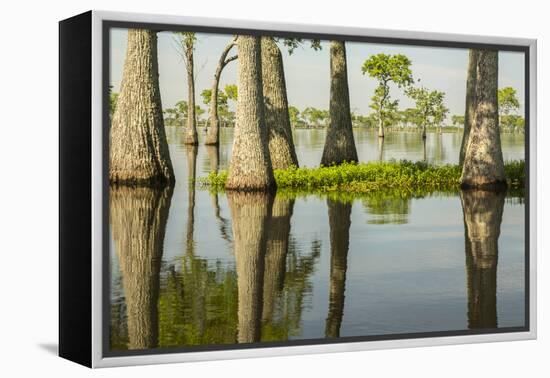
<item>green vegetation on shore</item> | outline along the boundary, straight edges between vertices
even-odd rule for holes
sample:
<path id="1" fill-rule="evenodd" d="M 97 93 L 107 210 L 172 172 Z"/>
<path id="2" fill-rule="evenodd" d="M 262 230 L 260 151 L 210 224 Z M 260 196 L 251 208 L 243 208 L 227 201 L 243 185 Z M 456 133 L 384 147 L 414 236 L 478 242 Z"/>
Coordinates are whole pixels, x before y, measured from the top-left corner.
<path id="1" fill-rule="evenodd" d="M 286 169 L 273 171 L 279 191 L 289 191 L 314 193 L 347 192 L 356 194 L 373 192 L 379 190 L 397 190 L 411 192 L 455 191 L 459 189 L 462 168 L 458 165 L 431 165 L 424 162 L 401 161 L 358 163 L 346 163 L 329 167 L 307 168 L 299 168 L 293 167 Z M 525 178 L 525 162 L 521 161 L 512 161 L 505 163 L 505 171 L 509 187 L 513 189 L 520 189 L 524 186 Z M 227 171 L 211 172 L 207 177 L 199 179 L 200 184 L 215 191 L 223 190 L 227 177 Z"/>

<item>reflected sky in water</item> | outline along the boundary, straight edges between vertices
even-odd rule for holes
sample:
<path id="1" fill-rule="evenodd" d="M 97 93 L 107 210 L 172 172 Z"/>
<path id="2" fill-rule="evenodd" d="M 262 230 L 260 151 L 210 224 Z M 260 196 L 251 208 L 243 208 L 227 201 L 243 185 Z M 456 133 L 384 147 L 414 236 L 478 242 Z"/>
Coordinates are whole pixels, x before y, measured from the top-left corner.
<path id="1" fill-rule="evenodd" d="M 182 146 L 180 129 L 166 128 L 177 181 L 172 193 L 111 193 L 111 348 L 115 350 L 263 341 L 280 341 L 296 339 L 372 335 L 522 326 L 524 321 L 524 207 L 522 198 L 490 196 L 481 193 L 432 194 L 420 199 L 383 193 L 344 203 L 315 196 L 289 198 L 229 198 L 224 194 L 215 195 L 188 185 L 189 176 L 203 177 L 212 169 L 225 169 L 230 153 L 231 130 L 223 129 L 221 149 L 199 146 L 198 150 Z M 424 152 L 418 133 L 387 134 L 382 158 L 422 160 Z M 457 162 L 460 134 L 428 134 L 426 159 L 436 164 Z M 318 165 L 324 141 L 324 131 L 297 130 L 295 136 L 299 161 L 303 165 Z M 379 159 L 378 141 L 372 132 L 356 131 L 357 148 L 362 161 Z M 505 160 L 523 158 L 523 135 L 504 134 L 502 138 Z"/>

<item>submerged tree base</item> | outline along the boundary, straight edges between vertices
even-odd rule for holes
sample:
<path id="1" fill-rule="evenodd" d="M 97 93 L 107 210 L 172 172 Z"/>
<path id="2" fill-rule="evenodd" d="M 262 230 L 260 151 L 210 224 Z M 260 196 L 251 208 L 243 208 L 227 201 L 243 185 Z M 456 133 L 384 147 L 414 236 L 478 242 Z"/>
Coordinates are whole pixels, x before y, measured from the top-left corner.
<path id="1" fill-rule="evenodd" d="M 459 190 L 462 170 L 459 165 L 432 165 L 422 162 L 398 161 L 389 162 L 345 163 L 328 167 L 308 168 L 299 168 L 293 167 L 283 170 L 273 170 L 278 190 L 316 193 L 338 191 L 356 193 L 366 193 L 381 190 L 389 190 L 393 189 L 411 191 L 421 191 L 425 192 Z M 507 162 L 505 168 L 507 181 L 506 185 L 511 189 L 523 189 L 525 181 L 525 164 L 523 160 Z M 202 185 L 216 191 L 224 189 L 227 178 L 227 171 L 211 172 L 210 175 L 198 180 Z"/>

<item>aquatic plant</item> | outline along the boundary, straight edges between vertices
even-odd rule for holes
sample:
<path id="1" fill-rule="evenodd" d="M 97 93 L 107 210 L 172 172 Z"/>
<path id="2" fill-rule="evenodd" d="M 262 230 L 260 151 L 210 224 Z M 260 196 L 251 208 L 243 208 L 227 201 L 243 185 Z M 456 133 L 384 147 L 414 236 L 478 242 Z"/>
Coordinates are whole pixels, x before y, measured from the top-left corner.
<path id="1" fill-rule="evenodd" d="M 345 163 L 333 166 L 310 168 L 304 167 L 300 168 L 294 167 L 282 170 L 275 170 L 274 174 L 279 192 L 299 192 L 316 193 L 347 192 L 356 194 L 373 192 L 380 190 L 396 190 L 410 192 L 454 191 L 459 189 L 460 179 L 462 171 L 460 165 L 434 165 L 423 162 L 412 162 L 404 160 L 400 161 L 358 163 Z M 525 182 L 525 161 L 512 161 L 505 163 L 505 171 L 508 184 L 511 189 L 522 189 Z M 224 187 L 227 177 L 227 171 L 211 172 L 207 177 L 199 179 L 201 186 L 206 187 L 213 191 L 218 191 Z"/>

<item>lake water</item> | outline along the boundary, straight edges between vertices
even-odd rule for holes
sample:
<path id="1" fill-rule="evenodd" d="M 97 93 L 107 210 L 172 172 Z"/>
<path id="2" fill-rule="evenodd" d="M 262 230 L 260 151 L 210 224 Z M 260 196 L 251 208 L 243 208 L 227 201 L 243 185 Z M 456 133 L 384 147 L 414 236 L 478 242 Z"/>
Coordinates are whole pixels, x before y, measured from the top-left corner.
<path id="1" fill-rule="evenodd" d="M 167 134 L 177 182 L 174 188 L 161 191 L 125 188 L 110 190 L 111 271 L 111 312 L 110 341 L 112 350 L 163 348 L 361 336 L 366 336 L 521 327 L 525 324 L 525 228 L 525 210 L 522 198 L 479 192 L 433 194 L 416 198 L 394 193 L 378 193 L 346 202 L 314 196 L 292 198 L 266 195 L 216 194 L 189 184 L 191 177 L 203 177 L 213 169 L 226 169 L 231 153 L 232 129 L 222 129 L 220 148 L 200 146 L 195 148 L 182 145 L 181 128 L 167 127 Z M 381 152 L 375 132 L 354 130 L 360 161 L 391 159 L 426 160 L 434 164 L 457 163 L 461 137 L 458 133 L 428 134 L 425 151 L 419 133 L 388 133 Z M 321 157 L 325 134 L 324 130 L 296 130 L 294 137 L 299 161 L 302 166 L 317 166 Z M 524 159 L 524 135 L 502 134 L 504 160 Z"/>

